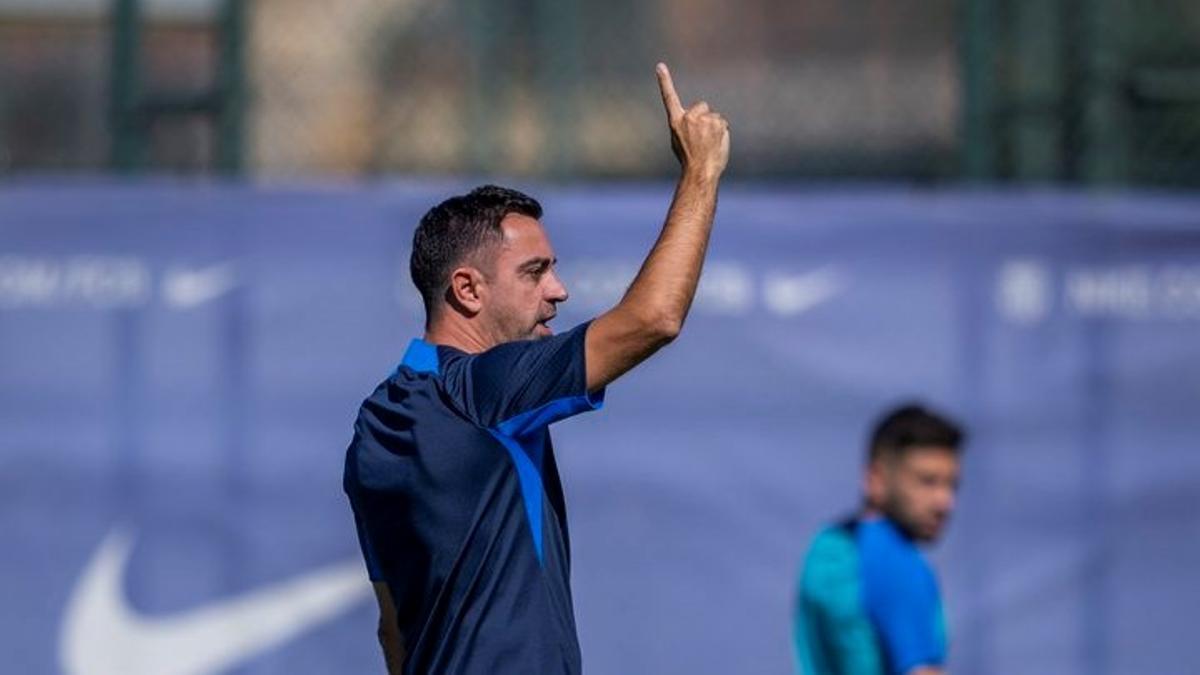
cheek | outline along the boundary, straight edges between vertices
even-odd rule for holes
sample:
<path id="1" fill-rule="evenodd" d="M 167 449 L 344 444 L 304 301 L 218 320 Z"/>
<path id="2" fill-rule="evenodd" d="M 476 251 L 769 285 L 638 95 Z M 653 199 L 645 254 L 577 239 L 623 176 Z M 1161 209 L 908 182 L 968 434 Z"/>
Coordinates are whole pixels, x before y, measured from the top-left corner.
<path id="1" fill-rule="evenodd" d="M 921 507 L 926 510 L 940 510 L 944 500 L 942 496 L 943 492 L 939 487 L 925 487 L 920 494 L 920 499 Z"/>
<path id="2" fill-rule="evenodd" d="M 522 304 L 528 311 L 535 312 L 539 312 L 546 296 L 544 283 L 531 282 L 522 288 Z"/>
<path id="3" fill-rule="evenodd" d="M 514 308 L 520 306 L 520 301 L 525 291 L 523 284 L 521 284 L 519 280 L 508 279 L 497 282 L 493 287 L 492 302 L 495 307 L 511 311 Z"/>
<path id="4" fill-rule="evenodd" d="M 524 325 L 536 317 L 540 313 L 541 303 L 538 284 L 521 279 L 516 279 L 507 284 L 499 284 L 495 287 L 492 308 L 499 320 L 509 324 L 515 327 Z"/>
<path id="5" fill-rule="evenodd" d="M 897 497 L 905 506 L 909 511 L 918 510 L 922 510 L 930 504 L 931 491 L 924 486 L 915 481 L 906 481 L 896 487 Z"/>

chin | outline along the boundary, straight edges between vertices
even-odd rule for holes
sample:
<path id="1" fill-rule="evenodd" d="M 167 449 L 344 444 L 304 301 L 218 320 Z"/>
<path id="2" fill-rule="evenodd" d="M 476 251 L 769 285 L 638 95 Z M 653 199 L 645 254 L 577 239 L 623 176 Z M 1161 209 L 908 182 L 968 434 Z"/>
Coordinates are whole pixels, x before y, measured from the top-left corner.
<path id="1" fill-rule="evenodd" d="M 936 542 L 943 535 L 944 526 L 940 525 L 935 527 L 925 528 L 917 533 L 917 538 L 924 542 L 931 543 Z"/>

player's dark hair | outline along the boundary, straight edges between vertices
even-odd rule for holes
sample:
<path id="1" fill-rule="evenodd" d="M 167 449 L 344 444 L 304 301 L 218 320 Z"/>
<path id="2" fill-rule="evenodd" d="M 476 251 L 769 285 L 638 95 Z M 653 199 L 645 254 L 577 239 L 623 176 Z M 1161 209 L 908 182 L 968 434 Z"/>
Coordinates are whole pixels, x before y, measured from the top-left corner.
<path id="1" fill-rule="evenodd" d="M 543 208 L 535 199 L 518 191 L 493 185 L 486 185 L 476 188 L 465 195 L 451 197 L 430 209 L 422 218 L 414 234 L 410 264 L 411 277 L 423 300 L 428 321 L 432 319 L 446 290 L 452 270 L 483 248 L 500 243 L 503 236 L 500 223 L 507 214 L 515 213 L 535 218 L 541 218 Z"/>
<path id="2" fill-rule="evenodd" d="M 889 411 L 877 422 L 872 433 L 869 448 L 869 460 L 873 461 L 886 457 L 899 457 L 914 448 L 925 447 L 947 448 L 958 454 L 965 442 L 965 431 L 947 418 L 918 404 L 907 404 Z"/>

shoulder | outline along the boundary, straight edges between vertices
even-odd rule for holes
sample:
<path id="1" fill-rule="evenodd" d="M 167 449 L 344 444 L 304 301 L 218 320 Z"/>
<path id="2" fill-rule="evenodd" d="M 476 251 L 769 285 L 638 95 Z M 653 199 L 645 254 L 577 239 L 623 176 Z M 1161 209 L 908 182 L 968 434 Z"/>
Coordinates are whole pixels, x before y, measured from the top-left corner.
<path id="1" fill-rule="evenodd" d="M 454 413 L 449 400 L 442 392 L 443 384 L 441 368 L 415 366 L 406 359 L 394 368 L 361 402 L 356 413 L 354 428 L 356 435 L 354 446 L 370 446 L 376 444 L 391 448 L 399 443 L 410 440 L 409 433 L 417 423 L 433 419 L 442 420 L 447 413 Z"/>
<path id="2" fill-rule="evenodd" d="M 437 386 L 439 377 L 436 372 L 416 371 L 404 363 L 395 368 L 362 402 L 359 409 L 360 419 L 373 411 L 389 409 L 401 409 L 408 405 L 412 396 L 423 389 Z"/>
<path id="3" fill-rule="evenodd" d="M 852 531 L 842 525 L 829 525 L 820 530 L 813 538 L 809 546 L 805 561 L 806 566 L 820 563 L 840 561 L 850 557 L 857 558 L 857 546 Z"/>
<path id="4" fill-rule="evenodd" d="M 469 418 L 486 428 L 492 428 L 517 416 L 541 409 L 560 400 L 575 400 L 586 396 L 585 337 L 588 324 L 584 323 L 564 333 L 534 340 L 522 340 L 497 345 L 483 352 L 470 354 L 443 352 L 440 386 L 448 398 Z M 547 418 L 547 423 L 590 407 L 571 408 Z"/>
<path id="5" fill-rule="evenodd" d="M 566 332 L 543 338 L 518 340 L 501 343 L 481 352 L 468 353 L 443 345 L 437 347 L 438 375 L 439 379 L 452 386 L 454 382 L 466 380 L 465 384 L 490 384 L 511 382 L 516 377 L 531 369 L 541 369 L 568 368 L 577 364 L 581 365 L 584 354 L 584 341 L 588 324 L 583 323 Z"/>
<path id="6" fill-rule="evenodd" d="M 811 600 L 829 601 L 836 598 L 856 596 L 859 585 L 859 553 L 852 532 L 843 526 L 834 525 L 823 528 L 813 539 L 804 558 L 800 582 L 801 597 Z"/>

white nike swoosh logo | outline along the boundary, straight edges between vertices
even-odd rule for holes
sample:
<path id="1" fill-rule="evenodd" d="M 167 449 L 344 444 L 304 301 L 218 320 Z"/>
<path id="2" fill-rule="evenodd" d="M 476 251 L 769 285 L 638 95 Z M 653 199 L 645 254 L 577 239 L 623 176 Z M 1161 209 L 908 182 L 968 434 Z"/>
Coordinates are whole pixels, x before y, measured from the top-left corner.
<path id="1" fill-rule="evenodd" d="M 185 612 L 163 617 L 141 615 L 130 607 L 123 590 L 123 572 L 132 549 L 132 536 L 119 530 L 108 535 L 84 571 L 68 603 L 60 648 L 60 661 L 67 675 L 201 675 L 219 672 L 279 644 L 335 616 L 372 593 L 361 563 L 356 561 L 335 565 L 303 576 Z"/>
<path id="2" fill-rule="evenodd" d="M 843 275 L 836 267 L 829 265 L 804 274 L 791 276 L 776 274 L 767 277 L 764 283 L 764 301 L 766 306 L 772 313 L 782 316 L 793 316 L 809 311 L 830 300 L 842 291 L 844 286 Z"/>
<path id="3" fill-rule="evenodd" d="M 162 288 L 163 298 L 169 306 L 182 309 L 191 308 L 212 301 L 233 290 L 239 282 L 236 266 L 233 262 L 226 262 L 199 269 L 191 270 L 170 269 L 164 277 Z"/>

